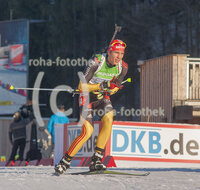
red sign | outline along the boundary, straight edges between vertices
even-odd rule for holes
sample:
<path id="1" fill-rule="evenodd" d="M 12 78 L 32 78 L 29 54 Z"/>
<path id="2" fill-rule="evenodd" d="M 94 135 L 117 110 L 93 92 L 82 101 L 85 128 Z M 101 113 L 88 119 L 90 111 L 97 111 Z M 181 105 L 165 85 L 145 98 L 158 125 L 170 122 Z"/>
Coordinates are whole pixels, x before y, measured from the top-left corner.
<path id="1" fill-rule="evenodd" d="M 17 44 L 19 45 L 14 45 L 10 46 L 10 54 L 11 64 L 15 66 L 15 65 L 19 65 L 23 64 L 23 50 L 24 48 L 22 44 Z"/>

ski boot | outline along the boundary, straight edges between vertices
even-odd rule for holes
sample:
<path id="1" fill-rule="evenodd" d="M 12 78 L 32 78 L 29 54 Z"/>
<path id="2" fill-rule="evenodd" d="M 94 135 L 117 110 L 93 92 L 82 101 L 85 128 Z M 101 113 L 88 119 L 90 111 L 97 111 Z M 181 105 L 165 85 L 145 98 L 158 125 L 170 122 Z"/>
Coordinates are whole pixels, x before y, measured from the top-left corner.
<path id="1" fill-rule="evenodd" d="M 93 171 L 106 170 L 106 167 L 101 161 L 103 157 L 103 155 L 101 153 L 97 152 L 95 152 L 91 159 L 91 160 L 89 168 L 90 171 Z"/>
<path id="2" fill-rule="evenodd" d="M 56 163 L 54 170 L 55 168 L 55 171 L 56 175 L 60 175 L 64 173 L 70 166 L 70 164 L 71 160 L 65 156 L 60 160 L 60 161 L 57 165 Z"/>

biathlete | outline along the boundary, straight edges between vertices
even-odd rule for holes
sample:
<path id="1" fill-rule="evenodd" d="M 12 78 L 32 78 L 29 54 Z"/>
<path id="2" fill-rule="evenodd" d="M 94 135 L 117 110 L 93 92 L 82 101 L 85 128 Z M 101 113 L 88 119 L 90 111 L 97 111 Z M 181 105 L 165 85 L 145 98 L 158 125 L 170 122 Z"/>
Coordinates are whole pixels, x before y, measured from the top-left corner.
<path id="1" fill-rule="evenodd" d="M 70 167 L 70 163 L 72 159 L 81 148 L 86 141 L 90 138 L 93 132 L 93 120 L 94 112 L 98 114 L 98 110 L 104 110 L 104 114 L 100 116 L 102 123 L 102 128 L 97 138 L 95 152 L 92 157 L 89 167 L 90 171 L 101 170 L 105 170 L 106 167 L 101 161 L 103 157 L 104 151 L 105 146 L 111 134 L 112 129 L 113 117 L 113 109 L 112 104 L 110 100 L 110 95 L 115 94 L 118 90 L 122 88 L 121 84 L 128 70 L 128 65 L 122 59 L 124 55 L 126 45 L 122 40 L 115 39 L 109 45 L 107 53 L 100 54 L 96 55 L 91 59 L 90 58 L 89 63 L 84 72 L 84 75 L 87 83 L 79 83 L 79 91 L 84 93 L 85 86 L 89 93 L 89 103 L 87 107 L 87 113 L 86 117 L 82 126 L 82 130 L 79 136 L 74 139 L 74 140 L 65 154 L 58 164 L 56 164 L 55 169 L 57 173 L 61 174 L 65 171 Z M 79 100 L 79 105 L 82 113 L 84 104 L 87 97 L 80 95 Z"/>

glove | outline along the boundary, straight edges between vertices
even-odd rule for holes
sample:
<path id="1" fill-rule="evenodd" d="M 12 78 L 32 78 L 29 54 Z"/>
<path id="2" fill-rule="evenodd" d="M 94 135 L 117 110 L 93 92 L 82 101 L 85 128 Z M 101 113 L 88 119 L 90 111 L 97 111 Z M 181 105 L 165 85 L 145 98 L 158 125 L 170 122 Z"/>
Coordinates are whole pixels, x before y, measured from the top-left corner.
<path id="1" fill-rule="evenodd" d="M 93 94 L 95 94 L 98 100 L 103 99 L 103 97 L 104 97 L 102 93 L 97 91 L 94 91 Z"/>
<path id="2" fill-rule="evenodd" d="M 110 96 L 118 92 L 119 88 L 115 87 L 117 88 L 113 88 L 115 89 L 110 90 L 109 96 Z"/>
<path id="3" fill-rule="evenodd" d="M 111 81 L 105 81 L 100 84 L 101 91 L 102 90 L 111 90 L 115 88 L 116 87 L 120 89 L 124 86 L 120 86 L 117 84 L 117 80 L 115 79 L 115 75 Z"/>

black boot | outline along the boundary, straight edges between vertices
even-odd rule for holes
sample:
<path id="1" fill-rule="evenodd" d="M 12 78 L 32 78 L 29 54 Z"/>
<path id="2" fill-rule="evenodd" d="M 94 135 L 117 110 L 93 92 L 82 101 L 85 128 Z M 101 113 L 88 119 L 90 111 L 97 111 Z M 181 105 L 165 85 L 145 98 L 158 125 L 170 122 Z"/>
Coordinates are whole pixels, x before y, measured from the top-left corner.
<path id="1" fill-rule="evenodd" d="M 64 171 L 66 171 L 70 166 L 71 159 L 67 158 L 69 157 L 64 156 L 60 161 L 57 165 L 56 163 L 54 170 L 55 169 L 56 174 L 58 174 L 59 175 L 64 173 Z"/>
<path id="2" fill-rule="evenodd" d="M 90 171 L 102 170 L 106 170 L 106 167 L 101 161 L 103 157 L 103 155 L 101 153 L 97 152 L 95 152 L 91 159 L 90 165 L 89 168 Z"/>

